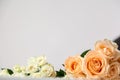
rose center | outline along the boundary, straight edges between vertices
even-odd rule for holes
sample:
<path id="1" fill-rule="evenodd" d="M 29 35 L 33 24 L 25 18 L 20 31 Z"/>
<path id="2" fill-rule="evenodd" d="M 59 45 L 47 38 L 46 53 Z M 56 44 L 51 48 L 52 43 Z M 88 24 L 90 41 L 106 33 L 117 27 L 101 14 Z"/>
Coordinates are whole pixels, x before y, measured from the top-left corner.
<path id="1" fill-rule="evenodd" d="M 73 62 L 71 66 L 72 70 L 75 70 L 76 69 L 77 63 L 75 62 Z"/>
<path id="2" fill-rule="evenodd" d="M 102 63 L 100 59 L 98 58 L 95 58 L 91 59 L 91 60 L 88 65 L 89 65 L 89 67 L 90 71 L 94 71 L 96 73 L 97 71 L 97 73 L 101 72 L 102 68 Z M 94 73 L 93 72 L 93 74 L 94 74 Z"/>
<path id="3" fill-rule="evenodd" d="M 101 70 L 101 66 L 102 64 L 100 60 L 98 59 L 93 59 L 93 62 L 94 66 L 93 67 L 95 71 L 100 72 Z"/>
<path id="4" fill-rule="evenodd" d="M 101 45 L 100 48 L 101 49 L 102 49 L 104 53 L 108 56 L 112 56 L 111 52 L 112 54 L 112 51 L 109 47 Z"/>

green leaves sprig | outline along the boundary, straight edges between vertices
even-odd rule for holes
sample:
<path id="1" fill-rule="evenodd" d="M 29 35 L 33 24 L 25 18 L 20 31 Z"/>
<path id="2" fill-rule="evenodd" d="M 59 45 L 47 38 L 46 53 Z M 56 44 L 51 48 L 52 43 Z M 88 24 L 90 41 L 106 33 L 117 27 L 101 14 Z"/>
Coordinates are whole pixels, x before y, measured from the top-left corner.
<path id="1" fill-rule="evenodd" d="M 67 73 L 63 70 L 61 69 L 58 71 L 56 71 L 56 77 L 64 77 L 66 74 Z"/>
<path id="2" fill-rule="evenodd" d="M 92 49 L 87 49 L 89 50 L 84 51 L 80 56 L 84 58 L 84 57 L 88 52 L 89 51 Z"/>

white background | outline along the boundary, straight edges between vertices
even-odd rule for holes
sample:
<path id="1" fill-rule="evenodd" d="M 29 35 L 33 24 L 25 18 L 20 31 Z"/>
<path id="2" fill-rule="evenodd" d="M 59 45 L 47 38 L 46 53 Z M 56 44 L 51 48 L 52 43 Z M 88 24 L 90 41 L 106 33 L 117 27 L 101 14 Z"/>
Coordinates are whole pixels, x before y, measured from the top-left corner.
<path id="1" fill-rule="evenodd" d="M 27 59 L 33 56 L 35 56 L 46 55 L 48 62 L 49 62 L 55 66 L 55 68 L 61 68 L 65 60 L 68 56 L 71 56 L 82 52 L 87 49 L 93 49 L 94 45 L 97 40 L 100 40 L 106 38 L 112 40 L 113 40 L 120 35 L 120 0 L 0 0 L 0 67 L 11 67 L 16 64 L 18 64 L 22 65 L 27 64 Z"/>

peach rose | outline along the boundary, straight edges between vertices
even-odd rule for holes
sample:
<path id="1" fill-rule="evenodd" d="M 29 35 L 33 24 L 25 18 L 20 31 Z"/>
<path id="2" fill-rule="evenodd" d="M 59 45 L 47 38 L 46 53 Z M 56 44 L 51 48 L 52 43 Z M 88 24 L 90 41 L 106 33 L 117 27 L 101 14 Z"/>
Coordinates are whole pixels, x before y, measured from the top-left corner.
<path id="1" fill-rule="evenodd" d="M 120 64 L 118 62 L 114 62 L 109 65 L 108 66 L 106 69 L 106 73 L 104 78 L 107 79 L 115 79 L 119 77 L 119 72 L 120 72 L 119 68 Z"/>
<path id="2" fill-rule="evenodd" d="M 118 47 L 119 46 L 115 43 L 109 40 L 105 39 L 103 40 L 97 41 L 95 45 L 95 50 L 97 50 L 102 53 L 108 58 L 110 58 L 115 56 L 117 52 L 116 51 Z"/>
<path id="3" fill-rule="evenodd" d="M 76 77 L 80 77 L 83 76 L 81 77 L 85 76 L 82 70 L 82 65 L 83 61 L 81 57 L 79 56 L 81 55 L 75 55 L 77 56 L 72 56 L 67 58 L 65 62 L 65 69 L 68 75 L 71 74 L 72 76 L 78 78 Z"/>
<path id="4" fill-rule="evenodd" d="M 86 54 L 86 55 L 84 59 L 84 71 L 85 71 L 87 76 L 91 78 L 96 78 L 104 75 L 105 74 L 105 70 L 108 63 L 106 59 L 103 54 L 101 54 L 98 52 L 94 50 L 90 51 Z"/>
<path id="5" fill-rule="evenodd" d="M 118 62 L 120 65 L 120 51 L 118 49 L 117 52 L 116 56 L 112 57 L 114 58 L 108 59 L 109 63 L 110 64 L 114 62 Z"/>

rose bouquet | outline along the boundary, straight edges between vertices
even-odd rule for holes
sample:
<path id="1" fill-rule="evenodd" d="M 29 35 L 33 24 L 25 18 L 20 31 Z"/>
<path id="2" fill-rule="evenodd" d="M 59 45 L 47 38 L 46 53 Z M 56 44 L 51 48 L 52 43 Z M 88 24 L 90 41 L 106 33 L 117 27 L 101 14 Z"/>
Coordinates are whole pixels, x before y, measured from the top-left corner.
<path id="1" fill-rule="evenodd" d="M 88 50 L 84 52 L 80 55 L 77 55 L 69 57 L 66 59 L 64 64 L 65 70 L 67 74 L 69 77 L 80 78 L 88 79 L 89 80 L 89 79 L 94 80 L 94 79 L 101 80 L 120 80 L 120 51 L 118 49 L 118 45 L 115 43 L 109 40 L 105 39 L 103 40 L 97 41 L 93 50 Z"/>

